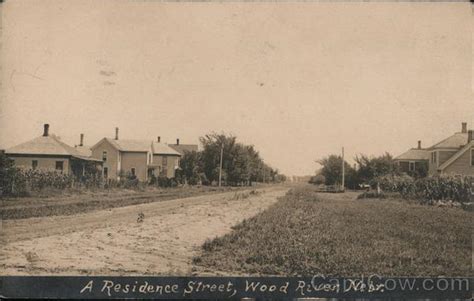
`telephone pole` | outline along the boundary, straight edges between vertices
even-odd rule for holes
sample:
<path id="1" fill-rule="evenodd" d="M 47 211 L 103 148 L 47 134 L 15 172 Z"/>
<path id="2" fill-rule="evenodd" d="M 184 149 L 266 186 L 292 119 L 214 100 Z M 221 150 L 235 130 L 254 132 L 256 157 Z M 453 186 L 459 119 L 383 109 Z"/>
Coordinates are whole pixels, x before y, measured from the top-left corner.
<path id="1" fill-rule="evenodd" d="M 344 151 L 344 147 L 342 147 L 342 189 L 344 192 L 345 188 L 345 172 Z"/>
<path id="2" fill-rule="evenodd" d="M 222 175 L 223 155 L 224 145 L 222 142 L 221 147 L 220 156 L 219 173 L 219 187 L 221 187 L 222 183 Z"/>

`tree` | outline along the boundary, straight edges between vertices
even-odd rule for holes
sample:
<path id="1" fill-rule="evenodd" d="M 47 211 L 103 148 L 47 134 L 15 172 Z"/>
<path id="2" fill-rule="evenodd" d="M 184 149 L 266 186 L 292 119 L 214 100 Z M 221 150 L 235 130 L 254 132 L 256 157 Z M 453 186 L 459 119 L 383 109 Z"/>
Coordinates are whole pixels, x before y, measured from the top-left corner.
<path id="1" fill-rule="evenodd" d="M 229 185 L 249 185 L 253 182 L 259 181 L 264 182 L 275 182 L 280 179 L 278 171 L 265 164 L 259 154 L 253 146 L 244 144 L 237 142 L 236 136 L 212 133 L 200 138 L 200 141 L 203 146 L 202 152 L 199 158 L 199 163 L 202 171 L 210 182 L 217 182 L 219 177 L 219 168 L 221 147 L 223 147 L 222 178 L 223 182 Z"/>
<path id="2" fill-rule="evenodd" d="M 357 175 L 360 181 L 365 182 L 369 182 L 379 176 L 396 173 L 397 169 L 392 156 L 388 153 L 385 153 L 384 155 L 376 157 L 369 157 L 362 154 L 355 157 L 355 161 L 357 162 L 359 167 L 357 171 Z"/>
<path id="3" fill-rule="evenodd" d="M 331 155 L 327 157 L 316 161 L 322 166 L 319 174 L 325 177 L 325 184 L 330 185 L 341 184 L 342 180 L 342 157 L 337 155 Z M 353 168 L 345 161 L 344 163 L 346 180 L 345 186 L 352 188 L 354 180 L 352 179 L 354 172 Z"/>
<path id="4" fill-rule="evenodd" d="M 180 160 L 180 169 L 178 173 L 185 182 L 192 185 L 195 185 L 201 182 L 201 176 L 202 170 L 201 157 L 202 153 L 194 151 L 190 152 L 186 151 Z"/>

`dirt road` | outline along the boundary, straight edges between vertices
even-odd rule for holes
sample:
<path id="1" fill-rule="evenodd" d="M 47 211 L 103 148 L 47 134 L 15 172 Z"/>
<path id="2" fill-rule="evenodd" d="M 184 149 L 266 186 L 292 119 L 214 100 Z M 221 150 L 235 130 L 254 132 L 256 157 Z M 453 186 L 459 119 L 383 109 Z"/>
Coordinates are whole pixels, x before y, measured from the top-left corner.
<path id="1" fill-rule="evenodd" d="M 276 202 L 277 197 L 284 195 L 287 189 L 283 187 L 270 187 L 254 195 L 244 191 L 223 193 L 98 211 L 70 216 L 59 216 L 3 221 L 0 232 L 3 245 L 0 254 L 0 270 L 2 275 L 131 275 L 164 274 L 182 275 L 192 273 L 192 258 L 200 252 L 200 246 L 208 239 L 220 236 L 230 231 L 232 226 L 256 214 Z M 140 212 L 144 215 L 143 221 L 139 221 Z"/>

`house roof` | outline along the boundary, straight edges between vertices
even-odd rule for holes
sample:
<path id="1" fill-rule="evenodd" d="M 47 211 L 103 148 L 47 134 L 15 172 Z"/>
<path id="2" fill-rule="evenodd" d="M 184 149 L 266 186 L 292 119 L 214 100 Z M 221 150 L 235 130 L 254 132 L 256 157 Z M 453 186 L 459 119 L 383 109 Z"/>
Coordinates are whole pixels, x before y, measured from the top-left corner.
<path id="1" fill-rule="evenodd" d="M 473 140 L 469 143 L 468 143 L 462 148 L 452 156 L 446 161 L 438 167 L 438 170 L 443 170 L 449 166 L 454 162 L 467 151 L 474 147 L 474 140 Z"/>
<path id="2" fill-rule="evenodd" d="M 148 152 L 150 149 L 152 144 L 150 140 L 143 140 L 121 139 L 117 140 L 110 138 L 105 138 L 102 140 L 106 140 L 116 148 L 121 151 L 128 152 Z M 92 148 L 96 147 L 94 145 Z"/>
<path id="3" fill-rule="evenodd" d="M 57 137 L 54 135 L 49 135 L 47 136 L 41 136 L 20 144 L 8 149 L 5 151 L 7 154 L 26 155 L 47 155 L 68 156 L 72 156 L 80 159 L 87 160 L 91 160 L 95 161 L 96 159 L 91 158 L 87 155 L 70 146 L 63 142 Z"/>
<path id="4" fill-rule="evenodd" d="M 400 155 L 396 157 L 395 156 L 395 160 L 429 160 L 430 152 L 425 149 L 412 148 Z"/>
<path id="5" fill-rule="evenodd" d="M 462 147 L 467 144 L 468 134 L 466 133 L 458 132 L 451 136 L 434 145 L 430 147 L 430 149 L 451 148 L 458 148 Z"/>
<path id="6" fill-rule="evenodd" d="M 154 142 L 152 143 L 153 153 L 155 154 L 159 154 L 172 155 L 181 156 L 181 153 L 177 151 L 173 148 L 168 145 L 163 143 Z"/>
<path id="7" fill-rule="evenodd" d="M 198 151 L 198 145 L 192 144 L 170 144 L 169 146 L 178 152 L 182 155 L 184 155 L 185 152 L 189 152 Z"/>
<path id="8" fill-rule="evenodd" d="M 92 156 L 92 151 L 90 146 L 86 146 L 82 145 L 84 146 L 76 146 L 75 149 L 78 152 L 82 155 L 85 156 Z"/>

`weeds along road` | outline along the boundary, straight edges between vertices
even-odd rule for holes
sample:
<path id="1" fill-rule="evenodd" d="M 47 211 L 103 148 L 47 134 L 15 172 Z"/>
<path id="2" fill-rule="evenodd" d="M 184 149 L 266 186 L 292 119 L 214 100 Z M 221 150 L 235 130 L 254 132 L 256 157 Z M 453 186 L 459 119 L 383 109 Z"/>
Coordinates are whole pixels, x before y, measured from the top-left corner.
<path id="1" fill-rule="evenodd" d="M 0 253 L 0 273 L 4 275 L 73 275 L 81 274 L 104 275 L 191 274 L 192 258 L 200 252 L 200 247 L 207 239 L 222 235 L 230 231 L 232 226 L 252 216 L 265 209 L 286 193 L 289 187 L 273 186 L 255 190 L 261 193 L 249 194 L 252 189 L 199 196 L 97 211 L 69 216 L 55 216 L 2 221 L 1 233 L 2 249 Z M 138 219 L 141 212 L 144 216 L 143 220 Z"/>

